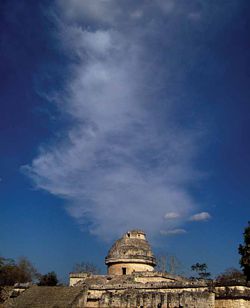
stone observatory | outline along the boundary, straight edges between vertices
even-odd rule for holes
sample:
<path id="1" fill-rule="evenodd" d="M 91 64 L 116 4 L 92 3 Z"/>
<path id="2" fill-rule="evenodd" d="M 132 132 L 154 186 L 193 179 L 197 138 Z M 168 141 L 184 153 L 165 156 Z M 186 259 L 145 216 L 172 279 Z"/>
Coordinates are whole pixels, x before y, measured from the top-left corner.
<path id="1" fill-rule="evenodd" d="M 105 262 L 108 268 L 108 275 L 126 275 L 131 274 L 134 272 L 138 272 L 153 271 L 156 264 L 156 261 L 149 244 L 146 238 L 145 232 L 141 230 L 132 230 L 127 232 L 119 239 L 115 242 L 109 251 L 107 257 L 105 258 Z"/>
<path id="2" fill-rule="evenodd" d="M 89 272 L 80 272 L 70 273 L 70 277 L 69 286 L 35 286 L 24 284 L 20 285 L 16 285 L 9 297 L 5 302 L 3 307 L 10 308 L 36 307 L 37 308 L 50 308 L 54 307 L 63 308 L 67 307 L 106 308 L 177 308 L 250 308 L 250 286 L 246 282 L 234 281 L 225 284 L 211 280 L 197 279 L 190 279 L 165 272 L 154 271 L 156 262 L 150 246 L 143 231 L 139 230 L 132 230 L 127 232 L 119 239 L 114 244 L 109 251 L 105 261 L 108 268 L 108 275 L 99 275 Z"/>

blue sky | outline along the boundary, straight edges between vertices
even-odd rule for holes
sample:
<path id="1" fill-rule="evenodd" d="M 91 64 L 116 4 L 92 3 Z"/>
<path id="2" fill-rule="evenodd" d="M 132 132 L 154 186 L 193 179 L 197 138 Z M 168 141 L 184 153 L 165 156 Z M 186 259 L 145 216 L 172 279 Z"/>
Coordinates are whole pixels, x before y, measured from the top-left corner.
<path id="1" fill-rule="evenodd" d="M 250 125 L 250 44 L 249 40 L 250 22 L 250 6 L 248 1 L 191 1 L 157 0 L 147 1 L 109 0 L 2 1 L 0 3 L 1 58 L 0 169 L 0 194 L 1 222 L 0 227 L 1 255 L 14 258 L 27 255 L 42 273 L 55 270 L 63 281 L 76 262 L 92 261 L 105 271 L 104 258 L 113 240 L 131 228 L 141 228 L 146 231 L 156 254 L 174 254 L 181 260 L 185 271 L 195 262 L 206 262 L 214 275 L 231 266 L 238 267 L 238 246 L 250 215 L 249 199 L 250 147 L 249 137 Z"/>

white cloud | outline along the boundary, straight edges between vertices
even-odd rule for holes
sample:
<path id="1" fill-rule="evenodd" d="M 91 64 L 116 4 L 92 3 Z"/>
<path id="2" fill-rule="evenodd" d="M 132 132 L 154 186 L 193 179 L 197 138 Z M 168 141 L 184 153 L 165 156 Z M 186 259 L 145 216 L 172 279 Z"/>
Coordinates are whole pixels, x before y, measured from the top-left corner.
<path id="1" fill-rule="evenodd" d="M 194 215 L 193 214 L 190 218 L 190 221 L 206 221 L 210 219 L 211 219 L 211 215 L 207 212 L 200 212 L 202 213 L 198 213 Z"/>
<path id="2" fill-rule="evenodd" d="M 171 219 L 175 219 L 180 218 L 181 215 L 179 213 L 173 212 L 168 212 L 170 213 L 166 213 L 164 217 L 164 218 L 168 220 Z"/>
<path id="3" fill-rule="evenodd" d="M 173 229 L 171 230 L 162 230 L 160 231 L 161 235 L 167 236 L 178 235 L 187 233 L 188 232 L 184 229 Z"/>
<path id="4" fill-rule="evenodd" d="M 129 17 L 139 19 L 145 14 L 152 17 L 152 12 L 159 14 L 167 15 L 172 13 L 176 6 L 176 1 L 172 0 L 157 0 L 141 2 L 133 1 L 102 0 L 56 0 L 56 2 L 61 11 L 59 12 L 64 15 L 65 20 L 72 22 L 85 23 L 94 23 L 99 25 L 120 26 L 119 24 L 128 21 Z"/>
<path id="5" fill-rule="evenodd" d="M 77 61 L 71 64 L 72 70 L 68 77 L 64 92 L 56 95 L 56 103 L 61 112 L 71 119 L 71 126 L 64 134 L 64 139 L 41 149 L 40 153 L 29 166 L 24 166 L 23 170 L 31 177 L 37 187 L 65 199 L 67 211 L 82 225 L 88 225 L 91 232 L 105 239 L 115 237 L 130 228 L 141 228 L 153 234 L 158 234 L 160 230 L 164 230 L 167 218 L 169 231 L 162 231 L 165 235 L 185 233 L 186 231 L 179 228 L 183 221 L 182 216 L 188 216 L 196 209 L 196 204 L 189 192 L 189 185 L 194 182 L 199 174 L 193 167 L 194 160 L 200 148 L 199 140 L 199 132 L 175 124 L 176 113 L 173 105 L 177 104 L 168 94 L 168 85 L 172 83 L 166 78 L 160 80 L 159 67 L 146 55 L 151 45 L 141 37 L 141 30 L 134 26 L 128 29 L 115 18 L 123 11 L 115 1 L 58 1 L 64 16 L 60 22 L 60 37 L 64 50 L 71 56 L 76 56 Z M 157 80 L 164 85 L 164 108 L 159 109 L 157 90 L 159 85 Z M 97 23 L 94 28 L 85 27 L 86 17 L 93 22 L 108 22 L 111 26 L 101 26 Z M 169 1 L 169 5 L 165 5 L 165 10 L 171 10 L 173 1 Z M 148 22 L 149 31 L 144 31 L 150 35 L 152 23 Z M 131 8 L 131 12 L 135 12 L 135 8 Z"/>

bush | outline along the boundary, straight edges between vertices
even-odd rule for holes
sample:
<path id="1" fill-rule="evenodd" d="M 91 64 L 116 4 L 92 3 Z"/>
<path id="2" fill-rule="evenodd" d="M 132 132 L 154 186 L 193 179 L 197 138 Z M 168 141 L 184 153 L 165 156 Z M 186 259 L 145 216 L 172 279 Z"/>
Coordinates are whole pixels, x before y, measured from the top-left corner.
<path id="1" fill-rule="evenodd" d="M 56 286 L 58 282 L 57 276 L 55 272 L 53 271 L 51 272 L 50 272 L 44 275 L 41 275 L 39 279 L 38 285 L 41 286 Z"/>

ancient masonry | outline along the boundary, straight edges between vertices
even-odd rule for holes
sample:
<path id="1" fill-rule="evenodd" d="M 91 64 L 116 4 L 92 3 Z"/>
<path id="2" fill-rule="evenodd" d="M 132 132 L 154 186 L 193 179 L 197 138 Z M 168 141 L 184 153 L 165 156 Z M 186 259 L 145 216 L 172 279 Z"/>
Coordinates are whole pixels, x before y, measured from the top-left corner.
<path id="1" fill-rule="evenodd" d="M 86 273 L 70 273 L 70 287 L 41 287 L 35 286 L 27 288 L 16 288 L 15 293 L 6 303 L 3 307 L 18 307 L 22 308 L 27 307 L 42 308 L 51 307 L 108 307 L 155 308 L 159 307 L 172 308 L 176 307 L 211 308 L 237 308 L 250 307 L 250 286 L 234 283 L 230 285 L 218 285 L 212 281 L 200 280 L 191 280 L 178 276 L 154 271 L 156 261 L 144 232 L 140 230 L 133 230 L 124 234 L 122 238 L 117 240 L 111 248 L 105 260 L 108 270 L 107 275 L 94 275 Z"/>

